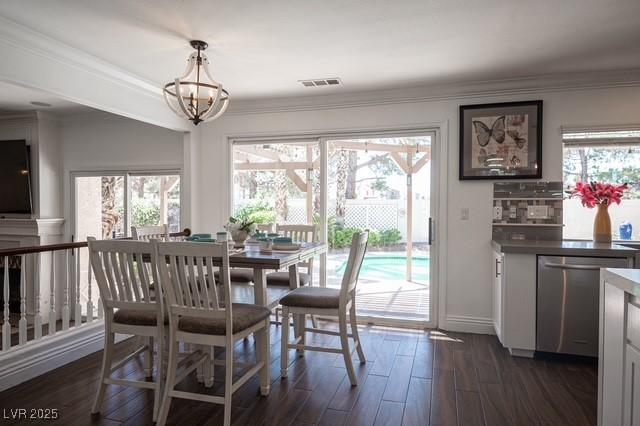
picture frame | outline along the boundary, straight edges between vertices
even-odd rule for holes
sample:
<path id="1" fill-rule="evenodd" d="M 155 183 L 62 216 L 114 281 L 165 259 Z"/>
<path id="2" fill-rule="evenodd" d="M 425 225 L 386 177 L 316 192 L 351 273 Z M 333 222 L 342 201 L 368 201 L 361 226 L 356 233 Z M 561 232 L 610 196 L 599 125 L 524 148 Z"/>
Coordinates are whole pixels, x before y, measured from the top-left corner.
<path id="1" fill-rule="evenodd" d="M 540 179 L 542 175 L 542 136 L 543 100 L 467 105 L 460 105 L 459 180 Z"/>

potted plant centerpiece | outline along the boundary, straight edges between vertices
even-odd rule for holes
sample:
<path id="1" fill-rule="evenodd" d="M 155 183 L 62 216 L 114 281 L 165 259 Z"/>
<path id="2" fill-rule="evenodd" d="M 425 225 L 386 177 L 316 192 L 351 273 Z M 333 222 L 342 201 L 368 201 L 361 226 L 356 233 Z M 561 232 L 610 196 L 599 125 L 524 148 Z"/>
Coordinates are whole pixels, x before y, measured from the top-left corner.
<path id="1" fill-rule="evenodd" d="M 585 183 L 581 182 L 577 182 L 575 186 L 570 192 L 570 197 L 580 197 L 583 207 L 598 209 L 595 217 L 593 231 L 593 238 L 594 242 L 605 243 L 611 242 L 611 220 L 609 215 L 608 208 L 612 203 L 620 204 L 623 195 L 629 188 L 627 183 L 619 185 L 597 182 Z"/>
<path id="2" fill-rule="evenodd" d="M 242 219 L 231 217 L 230 216 L 229 221 L 225 227 L 230 234 L 235 246 L 243 246 L 248 237 L 253 234 L 256 230 L 256 226 L 255 222 L 247 219 Z"/>

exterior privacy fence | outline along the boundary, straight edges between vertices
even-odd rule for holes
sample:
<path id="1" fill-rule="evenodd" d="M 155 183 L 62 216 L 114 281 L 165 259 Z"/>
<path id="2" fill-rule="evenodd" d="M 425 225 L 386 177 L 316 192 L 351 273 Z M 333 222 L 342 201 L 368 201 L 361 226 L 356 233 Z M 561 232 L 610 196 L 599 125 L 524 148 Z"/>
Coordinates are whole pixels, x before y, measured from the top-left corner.
<path id="1" fill-rule="evenodd" d="M 399 230 L 402 236 L 401 242 L 406 242 L 407 223 L 406 200 L 396 199 L 358 199 L 354 200 L 346 200 L 344 227 L 376 230 L 381 231 L 395 229 Z M 414 214 L 413 233 L 413 241 L 417 243 L 425 243 L 428 238 L 428 223 L 430 199 L 416 199 L 413 203 Z M 306 202 L 304 198 L 287 200 L 288 212 L 285 223 L 290 224 L 307 223 Z M 260 200 L 250 199 L 235 200 L 235 207 L 236 211 L 244 207 L 256 204 Z M 329 200 L 329 217 L 335 211 L 335 200 Z"/>

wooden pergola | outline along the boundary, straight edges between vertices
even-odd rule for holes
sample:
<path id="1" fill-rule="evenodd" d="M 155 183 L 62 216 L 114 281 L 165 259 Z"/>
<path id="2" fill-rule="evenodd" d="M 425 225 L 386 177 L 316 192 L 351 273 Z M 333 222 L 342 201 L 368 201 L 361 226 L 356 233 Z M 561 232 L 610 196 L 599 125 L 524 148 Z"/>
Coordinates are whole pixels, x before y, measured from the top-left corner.
<path id="1" fill-rule="evenodd" d="M 315 169 L 320 169 L 320 158 L 313 159 L 313 144 L 305 144 L 306 152 L 305 161 L 290 161 L 282 158 L 280 154 L 256 145 L 235 145 L 234 160 L 234 169 L 240 171 L 269 171 L 284 170 L 287 176 L 296 186 L 300 191 L 306 194 L 307 218 L 308 224 L 313 222 L 313 192 L 312 175 Z M 422 169 L 431 159 L 431 146 L 421 146 L 414 144 L 388 144 L 341 140 L 331 141 L 331 149 L 338 150 L 353 151 L 378 152 L 389 155 L 394 162 L 406 175 L 407 245 L 407 263 L 406 278 L 408 282 L 412 280 L 413 220 L 413 186 L 412 177 Z M 306 171 L 304 179 L 297 173 L 298 169 Z M 252 157 L 260 160 L 262 161 L 252 161 Z"/>

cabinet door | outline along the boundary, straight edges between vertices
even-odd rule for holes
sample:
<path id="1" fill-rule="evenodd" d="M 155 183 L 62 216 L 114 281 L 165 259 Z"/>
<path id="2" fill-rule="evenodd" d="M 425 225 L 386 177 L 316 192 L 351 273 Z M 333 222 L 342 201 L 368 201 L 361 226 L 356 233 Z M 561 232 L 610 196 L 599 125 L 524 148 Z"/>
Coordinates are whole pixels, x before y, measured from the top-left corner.
<path id="1" fill-rule="evenodd" d="M 502 342 L 502 325 L 503 327 L 502 315 L 503 309 L 502 304 L 503 292 L 502 288 L 503 284 L 503 253 L 493 252 L 492 271 L 493 293 L 493 321 L 496 334 L 500 341 Z"/>
<path id="2" fill-rule="evenodd" d="M 640 426 L 640 352 L 630 344 L 626 344 L 626 358 L 624 378 L 624 386 L 623 421 L 625 426 Z"/>

